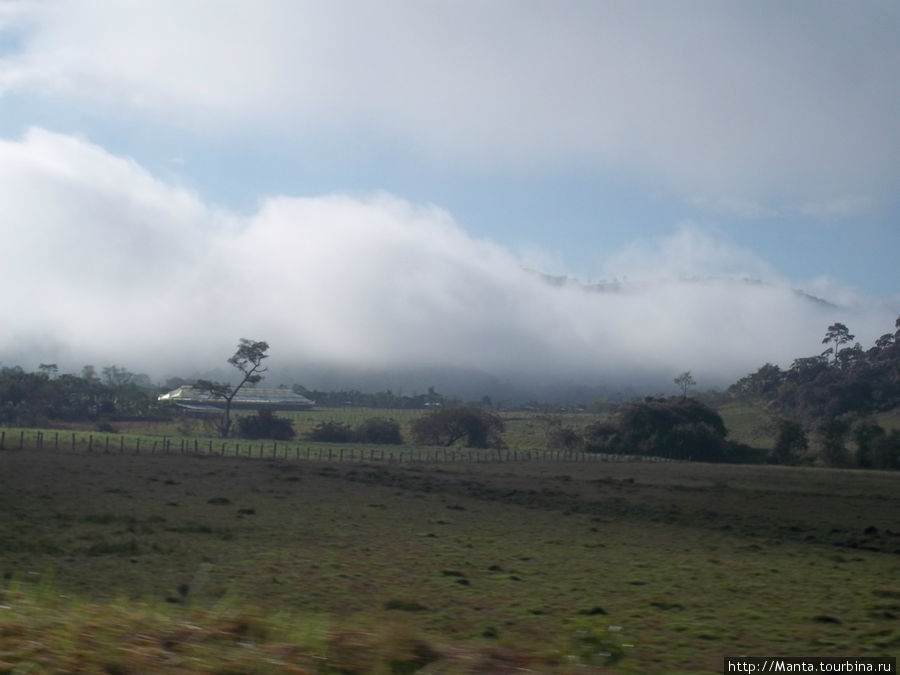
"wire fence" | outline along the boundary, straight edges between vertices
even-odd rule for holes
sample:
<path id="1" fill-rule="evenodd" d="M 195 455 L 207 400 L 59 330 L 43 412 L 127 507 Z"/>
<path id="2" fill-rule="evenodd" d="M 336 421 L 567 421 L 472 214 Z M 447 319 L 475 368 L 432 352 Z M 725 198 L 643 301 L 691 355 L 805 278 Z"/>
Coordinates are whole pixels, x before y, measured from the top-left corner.
<path id="1" fill-rule="evenodd" d="M 546 462 L 672 462 L 676 459 L 635 455 L 506 448 L 501 449 L 447 448 L 400 448 L 396 446 L 364 446 L 346 447 L 333 444 L 312 446 L 289 442 L 175 437 L 153 437 L 81 432 L 26 430 L 0 430 L 0 450 L 46 450 L 64 452 L 212 456 L 357 463 L 369 462 L 446 464 L 451 463 Z"/>

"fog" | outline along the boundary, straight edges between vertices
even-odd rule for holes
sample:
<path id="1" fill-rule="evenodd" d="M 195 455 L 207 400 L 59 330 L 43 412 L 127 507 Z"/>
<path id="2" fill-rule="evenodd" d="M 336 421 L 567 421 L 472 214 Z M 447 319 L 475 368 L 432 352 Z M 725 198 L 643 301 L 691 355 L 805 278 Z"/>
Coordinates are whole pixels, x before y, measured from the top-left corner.
<path id="1" fill-rule="evenodd" d="M 403 386 L 398 373 L 425 372 L 439 390 L 456 387 L 469 374 L 505 386 L 566 384 L 616 388 L 637 383 L 643 388 L 674 389 L 671 378 L 691 369 L 701 388 L 725 385 L 767 361 L 787 366 L 794 357 L 819 353 L 826 326 L 835 320 L 846 323 L 865 347 L 892 327 L 897 308 L 866 298 L 827 279 L 810 280 L 803 290 L 824 295 L 816 301 L 751 252 L 739 249 L 715 231 L 687 223 L 675 224 L 667 237 L 636 241 L 624 250 L 602 252 L 607 263 L 596 279 L 551 283 L 502 246 L 472 237 L 446 210 L 385 193 L 266 197 L 250 213 L 236 213 L 209 203 L 188 190 L 159 179 L 130 159 L 116 156 L 84 139 L 32 128 L 20 141 L 0 141 L 0 249 L 4 252 L 0 275 L 0 363 L 34 370 L 40 363 L 57 362 L 62 372 L 80 372 L 82 365 L 119 365 L 155 378 L 229 370 L 225 362 L 241 336 L 270 342 L 269 382 L 297 382 L 309 386 Z M 617 280 L 617 290 L 599 291 L 588 282 Z"/>

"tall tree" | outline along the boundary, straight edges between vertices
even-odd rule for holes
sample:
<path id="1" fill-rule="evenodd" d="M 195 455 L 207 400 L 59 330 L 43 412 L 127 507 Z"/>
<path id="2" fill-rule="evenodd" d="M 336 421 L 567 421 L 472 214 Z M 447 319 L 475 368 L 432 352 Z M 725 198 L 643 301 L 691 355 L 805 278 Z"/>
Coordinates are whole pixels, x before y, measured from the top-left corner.
<path id="1" fill-rule="evenodd" d="M 131 382 L 134 376 L 134 374 L 130 372 L 125 368 L 120 368 L 114 365 L 111 365 L 103 368 L 102 372 L 107 381 L 107 385 L 111 387 L 120 387 Z"/>
<path id="2" fill-rule="evenodd" d="M 822 344 L 834 343 L 834 347 L 830 350 L 833 356 L 833 362 L 837 363 L 838 357 L 838 353 L 842 345 L 851 342 L 855 339 L 855 335 L 850 334 L 847 326 L 842 323 L 837 322 L 829 326 L 822 342 Z"/>
<path id="3" fill-rule="evenodd" d="M 57 376 L 58 372 L 58 368 L 57 364 L 53 363 L 39 363 L 39 369 L 40 373 L 47 379 L 52 380 Z"/>
<path id="4" fill-rule="evenodd" d="M 682 397 L 686 399 L 689 388 L 695 386 L 696 382 L 692 376 L 691 371 L 686 371 L 673 379 L 674 383 L 682 390 Z"/>
<path id="5" fill-rule="evenodd" d="M 205 380 L 197 380 L 196 388 L 209 392 L 212 397 L 222 399 L 225 403 L 225 410 L 220 426 L 220 433 L 223 438 L 227 438 L 231 427 L 231 413 L 232 401 L 243 386 L 247 384 L 255 384 L 262 380 L 267 368 L 262 367 L 262 361 L 269 357 L 266 353 L 270 347 L 266 341 L 257 341 L 241 338 L 240 342 L 234 355 L 228 359 L 228 363 L 235 367 L 241 372 L 243 377 L 236 386 Z"/>

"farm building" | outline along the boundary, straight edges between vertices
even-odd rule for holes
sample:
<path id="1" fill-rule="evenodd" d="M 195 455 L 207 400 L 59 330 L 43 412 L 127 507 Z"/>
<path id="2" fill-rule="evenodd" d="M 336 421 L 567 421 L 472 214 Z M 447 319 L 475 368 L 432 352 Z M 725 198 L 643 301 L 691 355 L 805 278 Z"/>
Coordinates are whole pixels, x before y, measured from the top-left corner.
<path id="1" fill-rule="evenodd" d="M 315 405 L 313 401 L 289 389 L 280 389 L 246 387 L 241 389 L 232 401 L 232 409 L 281 411 L 309 409 Z M 216 398 L 206 391 L 189 386 L 182 386 L 159 396 L 158 401 L 171 403 L 190 412 L 223 412 L 225 404 L 221 398 Z"/>

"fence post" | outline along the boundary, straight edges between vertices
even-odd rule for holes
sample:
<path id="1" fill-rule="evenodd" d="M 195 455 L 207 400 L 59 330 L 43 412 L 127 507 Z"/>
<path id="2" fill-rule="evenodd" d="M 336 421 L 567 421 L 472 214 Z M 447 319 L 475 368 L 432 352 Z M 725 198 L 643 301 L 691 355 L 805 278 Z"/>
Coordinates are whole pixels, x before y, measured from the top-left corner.
<path id="1" fill-rule="evenodd" d="M 20 435 L 19 448 L 20 450 L 23 449 L 24 443 L 24 431 L 20 431 Z"/>
<path id="2" fill-rule="evenodd" d="M 89 435 L 88 452 L 92 452 L 92 439 L 93 439 L 92 435 L 93 434 Z"/>
<path id="3" fill-rule="evenodd" d="M 123 453 L 124 451 L 124 436 L 120 435 L 120 445 L 119 449 L 120 453 Z"/>
<path id="4" fill-rule="evenodd" d="M 135 453 L 138 454 L 140 453 L 140 444 L 141 440 L 139 436 L 136 440 L 136 442 Z"/>
<path id="5" fill-rule="evenodd" d="M 5 431 L 0 431 L 0 450 L 6 449 L 4 448 L 5 440 Z"/>

